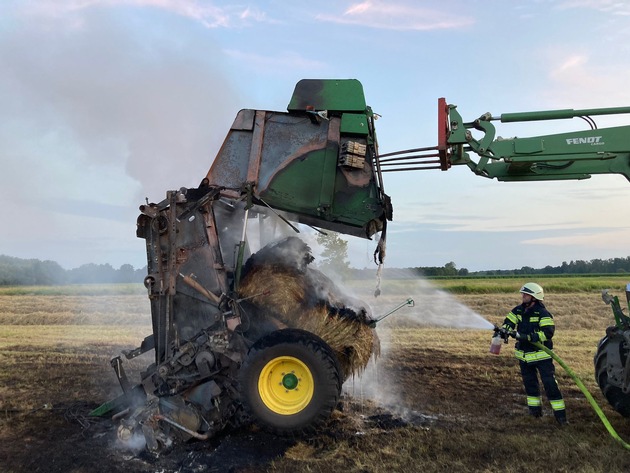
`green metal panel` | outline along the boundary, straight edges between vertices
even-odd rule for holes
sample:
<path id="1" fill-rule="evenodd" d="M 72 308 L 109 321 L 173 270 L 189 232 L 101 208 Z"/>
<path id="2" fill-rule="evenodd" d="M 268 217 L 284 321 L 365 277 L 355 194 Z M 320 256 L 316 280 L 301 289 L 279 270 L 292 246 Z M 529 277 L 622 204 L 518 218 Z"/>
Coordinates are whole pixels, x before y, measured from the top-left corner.
<path id="1" fill-rule="evenodd" d="M 324 164 L 326 160 L 326 149 L 320 149 L 307 154 L 291 162 L 280 172 L 274 176 L 270 183 L 261 195 L 270 206 L 287 211 L 312 213 L 318 207 L 323 180 L 334 181 L 334 174 L 324 176 Z"/>
<path id="2" fill-rule="evenodd" d="M 362 84 L 356 79 L 335 80 L 304 79 L 297 83 L 293 95 L 287 108 L 289 112 L 309 110 L 323 110 L 349 112 L 363 112 L 367 109 Z"/>
<path id="3" fill-rule="evenodd" d="M 514 153 L 529 154 L 538 153 L 544 151 L 544 140 L 537 138 L 528 138 L 524 139 L 518 139 L 514 140 Z"/>
<path id="4" fill-rule="evenodd" d="M 341 121 L 341 133 L 343 134 L 347 133 L 349 134 L 368 135 L 368 124 L 366 114 L 343 113 Z"/>
<path id="5" fill-rule="evenodd" d="M 332 155 L 326 148 L 309 154 L 302 159 L 293 161 L 275 176 L 261 197 L 274 208 L 306 215 L 319 215 L 323 220 L 336 222 L 354 226 L 361 230 L 368 221 L 380 217 L 382 210 L 374 182 L 365 187 L 351 186 L 336 165 L 336 154 Z M 353 234 L 348 228 L 348 233 Z"/>

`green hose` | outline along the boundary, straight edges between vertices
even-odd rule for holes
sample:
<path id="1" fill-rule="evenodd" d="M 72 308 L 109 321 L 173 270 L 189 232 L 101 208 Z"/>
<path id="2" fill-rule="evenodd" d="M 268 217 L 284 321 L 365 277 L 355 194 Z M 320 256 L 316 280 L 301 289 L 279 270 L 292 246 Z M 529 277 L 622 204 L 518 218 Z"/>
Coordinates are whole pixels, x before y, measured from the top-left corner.
<path id="1" fill-rule="evenodd" d="M 551 350 L 539 342 L 530 342 L 536 347 L 550 355 L 571 377 L 586 397 L 593 409 L 597 414 L 608 431 L 611 436 L 616 440 L 625 448 L 630 450 L 630 445 L 623 440 L 619 436 L 612 426 L 603 412 L 592 396 L 578 376 L 566 365 L 562 359 Z"/>

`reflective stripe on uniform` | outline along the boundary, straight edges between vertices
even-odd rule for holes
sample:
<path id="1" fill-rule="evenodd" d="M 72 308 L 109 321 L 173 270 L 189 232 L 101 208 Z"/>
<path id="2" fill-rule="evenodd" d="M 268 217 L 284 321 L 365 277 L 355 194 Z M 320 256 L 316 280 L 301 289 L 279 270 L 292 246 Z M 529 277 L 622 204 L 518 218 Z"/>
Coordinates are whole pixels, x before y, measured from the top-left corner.
<path id="1" fill-rule="evenodd" d="M 563 399 L 559 399 L 561 400 L 551 400 L 550 402 L 551 406 L 554 411 L 565 410 L 565 403 Z"/>
<path id="2" fill-rule="evenodd" d="M 530 407 L 534 407 L 541 406 L 542 404 L 542 399 L 541 397 L 527 396 L 527 405 Z"/>
<path id="3" fill-rule="evenodd" d="M 545 352 L 541 350 L 532 352 L 524 352 L 521 350 L 515 350 L 515 357 L 518 359 L 523 361 L 527 363 L 542 360 L 549 359 L 552 357 Z"/>
<path id="4" fill-rule="evenodd" d="M 520 319 L 519 318 L 519 317 L 512 312 L 511 311 L 507 314 L 506 318 L 515 325 L 517 325 Z"/>
<path id="5" fill-rule="evenodd" d="M 539 323 L 540 328 L 541 327 L 550 326 L 554 326 L 555 324 L 552 317 L 542 317 Z"/>

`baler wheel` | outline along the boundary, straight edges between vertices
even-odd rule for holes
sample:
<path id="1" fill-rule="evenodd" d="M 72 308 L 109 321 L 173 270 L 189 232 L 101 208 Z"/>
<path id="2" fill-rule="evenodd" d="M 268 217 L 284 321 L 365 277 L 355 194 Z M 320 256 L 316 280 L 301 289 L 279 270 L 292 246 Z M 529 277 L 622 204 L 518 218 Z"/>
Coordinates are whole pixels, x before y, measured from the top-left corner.
<path id="1" fill-rule="evenodd" d="M 603 394 L 611 406 L 624 417 L 630 417 L 630 394 L 625 394 L 620 387 L 610 384 L 608 379 L 607 362 L 610 350 L 617 348 L 621 349 L 618 344 L 609 344 L 608 337 L 604 337 L 600 342 L 594 359 L 595 367 L 596 380 Z M 626 353 L 626 363 L 629 361 Z"/>
<path id="2" fill-rule="evenodd" d="M 340 370 L 332 350 L 324 341 L 312 333 L 295 329 L 286 329 L 271 333 L 260 340 L 252 347 L 239 373 L 241 395 L 244 406 L 254 422 L 266 430 L 283 435 L 288 435 L 311 432 L 327 420 L 338 401 L 342 384 Z"/>

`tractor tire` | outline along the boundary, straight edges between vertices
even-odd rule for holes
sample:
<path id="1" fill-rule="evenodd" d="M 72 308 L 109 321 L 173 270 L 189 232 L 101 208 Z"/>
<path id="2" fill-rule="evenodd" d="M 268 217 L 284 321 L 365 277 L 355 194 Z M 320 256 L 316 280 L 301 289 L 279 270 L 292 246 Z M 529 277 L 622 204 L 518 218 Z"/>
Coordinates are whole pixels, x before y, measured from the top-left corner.
<path id="1" fill-rule="evenodd" d="M 298 435 L 312 432 L 329 418 L 339 399 L 342 382 L 342 374 L 332 349 L 320 338 L 309 332 L 296 329 L 286 329 L 273 332 L 256 342 L 250 350 L 239 372 L 239 382 L 241 398 L 245 410 L 255 424 L 266 430 L 279 435 Z"/>
<path id="2" fill-rule="evenodd" d="M 610 384 L 608 379 L 607 362 L 609 354 L 609 350 L 618 348 L 621 349 L 619 345 L 615 344 L 610 344 L 608 337 L 604 337 L 599 343 L 596 355 L 594 359 L 595 367 L 596 380 L 603 394 L 611 406 L 620 414 L 625 417 L 630 417 L 630 394 L 625 394 L 620 387 Z M 627 353 L 625 361 L 628 362 Z"/>

